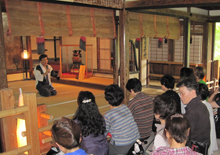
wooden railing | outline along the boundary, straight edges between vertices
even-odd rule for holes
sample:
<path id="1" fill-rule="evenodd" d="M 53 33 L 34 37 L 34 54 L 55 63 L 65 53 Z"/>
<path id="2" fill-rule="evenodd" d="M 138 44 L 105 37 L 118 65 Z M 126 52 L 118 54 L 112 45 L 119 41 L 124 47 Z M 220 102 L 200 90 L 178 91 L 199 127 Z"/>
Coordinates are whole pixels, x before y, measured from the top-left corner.
<path id="1" fill-rule="evenodd" d="M 39 109 L 37 109 L 36 94 L 37 93 L 25 93 L 23 94 L 24 102 L 24 106 L 19 107 L 15 107 L 15 100 L 12 89 L 3 89 L 1 90 L 0 91 L 0 95 L 1 105 L 0 118 L 2 118 L 2 122 L 3 126 L 1 129 L 1 137 L 3 137 L 3 148 L 4 152 L 0 154 L 1 155 L 19 155 L 27 151 L 29 155 L 40 155 L 41 153 L 39 134 L 37 133 L 44 133 L 48 132 L 47 137 L 49 137 L 41 140 L 43 144 L 47 142 L 52 141 L 51 134 L 50 130 L 51 130 L 52 125 L 45 126 L 38 128 L 39 122 L 39 116 L 44 118 L 47 119 L 52 119 L 52 116 L 48 114 L 44 113 L 39 113 Z M 18 148 L 17 143 L 16 128 L 17 130 L 17 118 L 24 119 L 26 123 L 26 132 L 22 132 L 21 135 L 27 137 L 27 145 L 22 147 Z"/>

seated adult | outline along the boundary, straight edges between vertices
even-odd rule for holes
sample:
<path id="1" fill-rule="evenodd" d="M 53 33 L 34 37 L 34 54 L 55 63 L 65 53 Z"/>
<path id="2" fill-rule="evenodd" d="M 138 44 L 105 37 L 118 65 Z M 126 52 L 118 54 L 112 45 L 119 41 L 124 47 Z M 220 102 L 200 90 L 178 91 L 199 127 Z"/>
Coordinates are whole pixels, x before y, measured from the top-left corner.
<path id="1" fill-rule="evenodd" d="M 36 88 L 39 92 L 41 96 L 50 97 L 48 96 L 53 96 L 57 94 L 57 92 L 52 85 L 51 80 L 51 76 L 56 77 L 59 81 L 60 73 L 60 72 L 56 73 L 50 65 L 48 65 L 48 58 L 46 54 L 41 54 L 39 58 L 40 64 L 34 67 L 34 73 L 36 81 Z"/>
<path id="2" fill-rule="evenodd" d="M 141 139 L 139 140 L 143 141 L 147 139 L 151 134 L 152 130 L 153 114 L 153 99 L 152 97 L 141 92 L 142 88 L 141 81 L 136 78 L 131 78 L 133 79 L 129 79 L 126 85 L 126 88 L 134 98 L 129 101 L 127 105 L 129 109 L 130 109 L 135 121 L 137 124 L 139 131 Z"/>
<path id="3" fill-rule="evenodd" d="M 170 145 L 170 147 L 164 147 L 166 146 L 160 147 L 155 151 L 150 154 L 152 155 L 193 155 L 202 155 L 202 154 L 192 151 L 189 147 L 185 146 L 189 136 L 190 125 L 187 118 L 184 116 L 180 114 L 176 114 L 168 117 L 166 120 L 165 130 L 166 136 Z"/>
<path id="4" fill-rule="evenodd" d="M 108 143 L 105 134 L 104 134 L 106 130 L 104 118 L 103 117 L 100 113 L 96 104 L 94 95 L 91 92 L 87 91 L 81 91 L 78 96 L 78 97 L 77 101 L 79 106 L 73 119 L 79 126 L 81 130 L 82 134 L 82 141 L 80 147 L 81 148 L 86 151 L 87 154 L 102 155 L 107 155 L 108 153 Z"/>
<path id="5" fill-rule="evenodd" d="M 79 126 L 72 120 L 64 117 L 63 117 L 59 120 L 55 121 L 52 127 L 52 134 L 55 141 L 57 145 L 64 154 L 65 152 L 65 155 L 87 155 L 85 151 L 84 150 L 79 148 L 80 143 L 81 133 Z"/>
<path id="6" fill-rule="evenodd" d="M 182 102 L 187 105 L 185 109 L 186 109 L 186 111 L 185 115 L 188 119 L 190 123 L 190 138 L 186 145 L 190 147 L 191 147 L 193 142 L 202 143 L 209 147 L 210 143 L 210 125 L 209 114 L 208 110 L 204 104 L 201 101 L 199 96 L 197 96 L 198 90 L 198 84 L 195 79 L 186 78 L 178 83 L 177 86 L 179 89 L 180 97 Z"/>
<path id="7" fill-rule="evenodd" d="M 194 68 L 194 70 L 197 82 L 204 84 L 206 84 L 206 83 L 203 79 L 205 76 L 205 70 L 202 66 L 198 66 Z"/>
<path id="8" fill-rule="evenodd" d="M 160 83 L 161 81 L 161 87 L 163 91 L 164 91 L 166 92 L 161 95 L 163 95 L 171 97 L 176 103 L 176 113 L 180 113 L 181 115 L 181 103 L 179 95 L 174 91 L 173 91 L 175 83 L 175 80 L 173 76 L 166 74 L 168 75 L 165 75 L 162 77 Z"/>
<path id="9" fill-rule="evenodd" d="M 166 137 L 165 136 L 164 131 L 165 125 L 165 121 L 168 116 L 175 113 L 176 111 L 176 106 L 175 101 L 171 98 L 167 96 L 161 95 L 160 95 L 156 97 L 155 98 L 153 102 L 154 104 L 154 114 L 156 119 L 160 121 L 161 125 L 160 124 L 157 128 L 157 132 L 154 141 L 153 147 L 153 151 L 162 146 L 169 146 L 169 144 Z"/>
<path id="10" fill-rule="evenodd" d="M 208 98 L 209 92 L 208 88 L 206 84 L 199 83 L 199 93 L 201 98 L 202 104 L 203 102 L 206 106 L 209 112 L 209 117 L 211 125 L 210 136 L 210 143 L 211 141 L 210 146 L 208 152 L 209 155 L 213 154 L 214 151 L 218 150 L 217 140 L 216 137 L 215 124 L 214 120 L 213 109 L 211 105 L 206 101 L 207 96 Z"/>
<path id="11" fill-rule="evenodd" d="M 188 78 L 196 80 L 196 78 L 194 72 L 192 68 L 182 67 L 180 71 L 180 81 L 186 78 Z M 182 100 L 181 103 L 181 113 L 184 114 L 185 114 L 186 111 L 185 110 L 186 105 L 182 103 Z"/>
<path id="12" fill-rule="evenodd" d="M 106 124 L 106 134 L 111 134 L 111 138 L 109 144 L 109 155 L 127 154 L 130 148 L 132 147 L 136 140 L 140 138 L 139 130 L 131 112 L 126 105 L 122 104 L 121 104 L 124 98 L 124 93 L 122 89 L 117 85 L 110 85 L 105 88 L 105 98 L 106 100 L 110 105 L 111 110 L 107 111 L 104 116 L 104 117 Z"/>

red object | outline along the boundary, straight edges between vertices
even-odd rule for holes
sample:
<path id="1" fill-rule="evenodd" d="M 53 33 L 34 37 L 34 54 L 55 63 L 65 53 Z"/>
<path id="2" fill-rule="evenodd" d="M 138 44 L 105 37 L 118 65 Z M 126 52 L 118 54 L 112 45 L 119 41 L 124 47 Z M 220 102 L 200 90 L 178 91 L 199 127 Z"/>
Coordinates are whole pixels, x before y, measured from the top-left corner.
<path id="1" fill-rule="evenodd" d="M 107 135 L 107 140 L 110 141 L 112 137 L 112 136 L 109 132 Z"/>

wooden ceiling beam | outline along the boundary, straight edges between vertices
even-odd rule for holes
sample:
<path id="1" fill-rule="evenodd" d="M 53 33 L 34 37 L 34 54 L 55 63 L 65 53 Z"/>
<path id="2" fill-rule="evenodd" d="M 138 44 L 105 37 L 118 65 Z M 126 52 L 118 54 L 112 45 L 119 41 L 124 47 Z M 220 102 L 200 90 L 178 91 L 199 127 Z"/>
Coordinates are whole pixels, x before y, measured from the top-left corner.
<path id="1" fill-rule="evenodd" d="M 218 0 L 174 0 L 176 1 L 172 0 L 141 0 L 137 1 L 126 1 L 125 3 L 125 7 L 126 9 L 139 8 L 164 8 L 181 7 L 185 7 L 189 6 L 193 7 L 200 6 L 204 6 L 219 5 L 220 3 L 220 1 Z"/>
<path id="2" fill-rule="evenodd" d="M 187 12 L 174 10 L 170 9 L 140 9 L 136 10 L 131 10 L 134 12 L 144 13 L 151 14 L 159 15 L 170 16 L 180 18 L 188 18 L 192 21 L 199 21 L 204 22 L 208 20 L 208 16 L 201 15 Z"/>

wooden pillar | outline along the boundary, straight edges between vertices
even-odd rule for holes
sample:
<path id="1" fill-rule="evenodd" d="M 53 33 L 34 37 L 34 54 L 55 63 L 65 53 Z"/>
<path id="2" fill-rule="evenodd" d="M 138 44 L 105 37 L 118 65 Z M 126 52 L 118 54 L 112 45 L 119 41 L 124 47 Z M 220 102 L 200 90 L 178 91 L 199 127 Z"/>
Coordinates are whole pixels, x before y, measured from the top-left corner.
<path id="1" fill-rule="evenodd" d="M 4 35 L 3 27 L 2 12 L 2 3 L 0 3 L 0 35 L 1 33 L 0 38 L 0 74 L 1 72 L 0 77 L 0 89 L 7 88 L 8 88 L 7 78 L 6 65 L 5 50 L 4 41 L 4 37 L 3 33 Z"/>
<path id="2" fill-rule="evenodd" d="M 126 89 L 126 82 L 128 81 L 129 75 L 129 52 L 129 45 L 128 47 L 129 39 L 129 35 L 125 33 L 129 32 L 128 31 L 127 22 L 127 12 L 124 7 L 124 9 L 119 11 L 119 21 L 120 27 L 119 25 L 119 30 L 120 36 L 119 34 L 120 46 L 120 86 L 123 90 L 125 95 L 123 96 L 125 97 L 123 103 L 127 105 L 129 93 Z"/>
<path id="3" fill-rule="evenodd" d="M 212 41 L 213 36 L 211 35 L 213 35 L 212 31 L 213 33 L 212 27 L 213 29 L 213 23 L 207 23 L 207 47 L 206 52 L 207 50 L 206 57 L 206 80 L 208 81 L 212 80 L 211 77 L 211 66 L 212 54 L 213 48 L 212 50 L 213 44 L 213 39 Z M 205 55 L 204 58 L 205 60 Z"/>
<path id="4" fill-rule="evenodd" d="M 40 153 L 40 146 L 38 130 L 38 123 L 37 108 L 36 93 L 26 93 L 23 95 L 24 101 L 24 105 L 27 105 L 29 110 L 27 111 L 29 112 L 25 112 L 24 115 L 26 119 L 26 126 L 27 140 L 27 144 L 30 144 L 31 146 L 31 150 L 27 153 L 30 155 L 39 155 Z"/>
<path id="5" fill-rule="evenodd" d="M 183 66 L 185 67 L 189 67 L 190 50 L 190 20 L 189 18 L 185 18 L 184 20 L 183 33 Z"/>
<path id="6" fill-rule="evenodd" d="M 117 18 L 114 19 L 116 19 L 115 21 L 116 33 L 116 37 L 113 41 L 113 82 L 114 84 L 118 84 L 119 82 L 119 71 L 118 66 L 119 60 L 118 62 L 119 52 L 119 47 L 118 49 L 119 42 L 118 27 L 118 22 L 119 22 Z"/>
<path id="7" fill-rule="evenodd" d="M 28 53 L 30 54 L 29 63 L 30 73 L 29 71 L 30 75 L 30 79 L 33 75 L 32 76 L 33 70 L 33 64 L 32 57 L 31 44 L 31 38 L 32 37 L 28 36 L 26 38 L 26 44 Z"/>
<path id="8" fill-rule="evenodd" d="M 13 116 L 8 117 L 2 118 L 1 123 L 1 130 L 0 128 L 1 134 L 2 148 L 4 152 L 12 150 L 17 148 L 18 147 L 17 142 L 16 129 L 17 131 L 17 119 Z M 5 110 L 10 109 L 15 107 L 15 99 L 13 94 L 13 90 L 7 88 L 5 89 L 0 90 L 0 94 L 1 110 Z"/>

